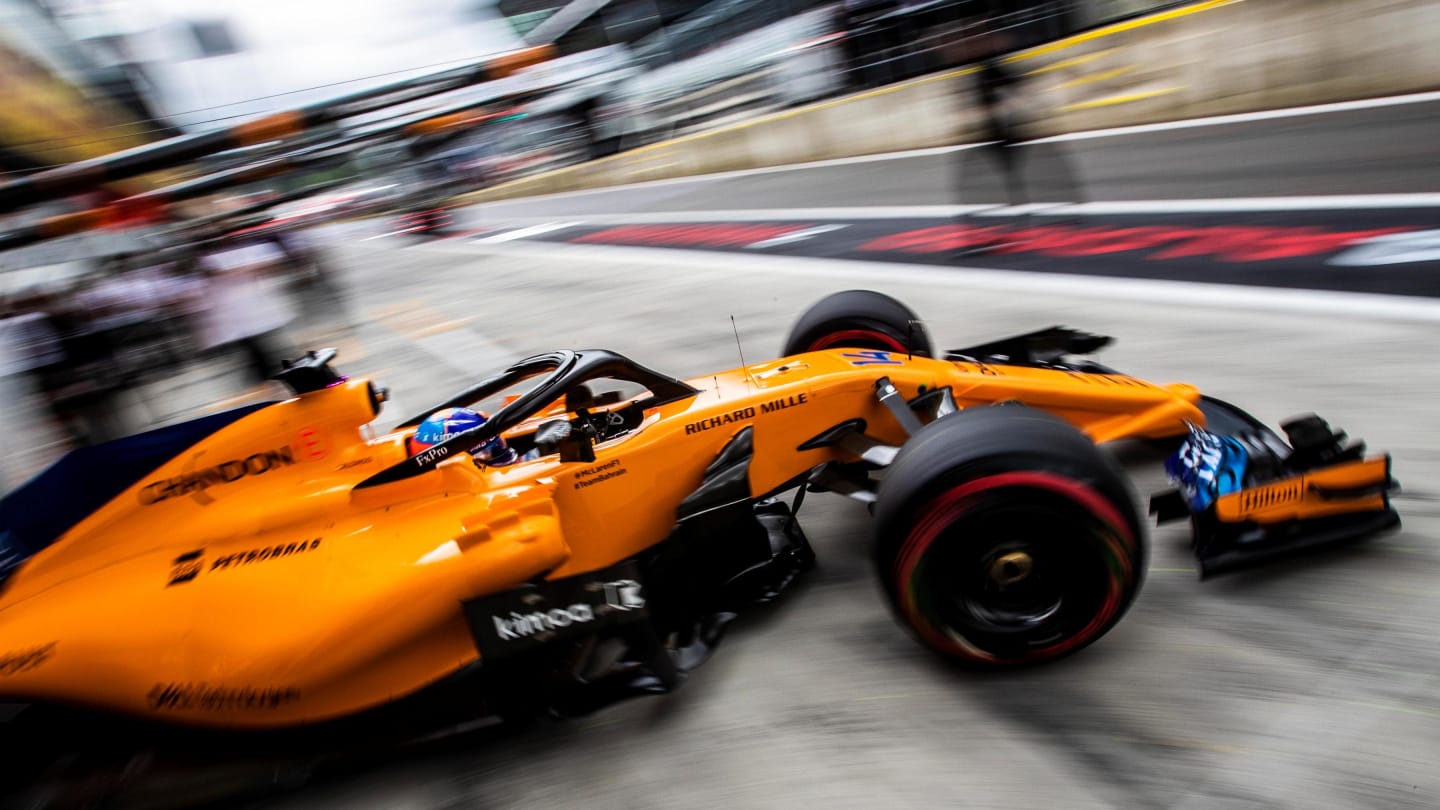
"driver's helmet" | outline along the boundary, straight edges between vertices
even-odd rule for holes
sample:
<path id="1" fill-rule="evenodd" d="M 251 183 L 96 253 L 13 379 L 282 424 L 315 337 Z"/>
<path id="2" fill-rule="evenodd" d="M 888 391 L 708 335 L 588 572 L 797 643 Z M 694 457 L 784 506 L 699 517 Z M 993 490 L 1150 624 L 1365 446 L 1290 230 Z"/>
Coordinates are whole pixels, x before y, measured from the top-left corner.
<path id="1" fill-rule="evenodd" d="M 420 424 L 410 441 L 411 454 L 422 452 L 461 433 L 482 426 L 489 418 L 483 412 L 461 407 L 443 409 L 433 413 Z M 519 459 L 516 453 L 501 437 L 497 436 L 470 451 L 475 460 L 490 466 L 501 466 L 514 463 Z"/>

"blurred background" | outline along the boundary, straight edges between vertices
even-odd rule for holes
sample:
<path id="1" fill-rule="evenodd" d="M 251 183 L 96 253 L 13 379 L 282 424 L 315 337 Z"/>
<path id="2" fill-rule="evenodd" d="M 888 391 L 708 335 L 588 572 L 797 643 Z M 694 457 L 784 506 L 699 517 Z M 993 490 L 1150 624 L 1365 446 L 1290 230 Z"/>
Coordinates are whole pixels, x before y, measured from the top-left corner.
<path id="1" fill-rule="evenodd" d="M 866 286 L 902 295 L 942 338 L 969 343 L 1060 322 L 1122 336 L 1116 365 L 1144 376 L 1187 379 L 1274 420 L 1312 408 L 1397 453 L 1399 476 L 1422 493 L 1440 470 L 1440 439 L 1424 406 L 1440 387 L 1432 356 L 1440 315 L 1440 3 L 1378 0 L 321 0 L 0 0 L 0 491 L 9 492 L 68 451 L 285 392 L 267 379 L 284 360 L 326 345 L 340 348 L 339 368 L 391 385 L 393 417 L 523 355 L 561 347 L 608 346 L 681 377 L 737 364 L 732 314 L 747 351 L 773 352 L 793 316 L 827 291 Z M 373 774 L 333 774 L 280 800 L 290 806 L 581 806 L 585 778 L 526 779 L 518 760 L 609 774 L 600 806 L 788 806 L 820 796 L 840 806 L 956 806 L 939 749 L 963 744 L 962 725 L 989 742 L 955 782 L 985 806 L 1426 806 L 1440 791 L 1424 753 L 1437 751 L 1434 513 L 1422 503 L 1405 533 L 1374 559 L 1341 555 L 1262 587 L 1249 578 L 1204 604 L 1177 536 L 1163 535 L 1141 613 L 1060 683 L 1043 673 L 973 684 L 969 697 L 951 695 L 955 674 L 916 660 L 868 590 L 854 603 L 829 588 L 863 576 L 863 543 L 836 546 L 806 609 L 751 629 L 734 664 L 703 676 L 717 708 L 688 692 L 661 709 L 622 707 L 568 731 L 533 731 L 515 750 L 427 754 Z M 818 520 L 842 541 L 864 533 L 843 506 Z M 771 668 L 823 687 L 808 697 L 769 682 Z M 191 794 L 142 791 L 134 806 L 182 806 Z M 1367 754 L 1318 735 L 1327 716 Z M 820 759 L 829 784 L 786 784 Z M 265 762 L 253 768 L 274 786 L 293 775 Z M 746 752 L 755 738 L 777 747 L 775 762 Z M 799 664 L 772 655 L 795 644 L 813 653 Z M 848 658 L 863 646 L 882 651 L 866 666 Z"/>
<path id="2" fill-rule="evenodd" d="M 1068 0 L 1063 2 L 736 0 L 485 0 L 375 3 L 193 2 L 186 0 L 8 0 L 0 5 L 0 168 L 10 180 L 147 145 L 163 157 L 166 139 L 225 131 L 262 116 L 370 93 L 372 100 L 292 135 L 160 162 L 161 167 L 11 205 L 0 221 L 3 364 L 7 421 L 27 428 L 10 432 L 0 479 L 10 489 L 69 448 L 109 439 L 191 415 L 198 403 L 248 396 L 277 362 L 344 321 L 341 288 L 318 226 L 348 217 L 390 215 L 397 234 L 453 233 L 458 215 L 445 211 L 466 194 L 525 194 L 524 180 L 566 183 L 556 169 L 596 166 L 595 160 L 827 101 L 842 105 L 860 91 L 911 93 L 905 81 L 946 79 L 941 99 L 959 87 L 946 72 L 1177 3 Z M 791 146 L 789 155 L 726 158 L 725 168 L 908 148 L 916 137 L 900 119 L 890 119 L 863 142 Z M 538 63 L 506 76 L 477 75 L 426 90 L 429 79 L 536 43 L 552 48 Z M 966 134 L 966 115 L 919 108 L 935 143 L 951 143 Z M 644 177 L 713 170 L 711 166 L 650 166 Z"/>

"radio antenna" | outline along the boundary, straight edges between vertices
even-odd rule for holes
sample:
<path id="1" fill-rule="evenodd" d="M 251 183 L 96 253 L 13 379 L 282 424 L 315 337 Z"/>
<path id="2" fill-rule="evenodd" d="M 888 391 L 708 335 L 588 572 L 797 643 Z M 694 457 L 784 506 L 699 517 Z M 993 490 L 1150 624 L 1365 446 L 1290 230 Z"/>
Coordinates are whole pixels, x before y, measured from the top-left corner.
<path id="1" fill-rule="evenodd" d="M 741 364 L 746 376 L 747 386 L 749 386 L 752 382 L 749 369 L 744 358 L 743 352 L 736 322 L 733 313 L 730 318 L 737 346 L 737 351 L 739 355 Z"/>

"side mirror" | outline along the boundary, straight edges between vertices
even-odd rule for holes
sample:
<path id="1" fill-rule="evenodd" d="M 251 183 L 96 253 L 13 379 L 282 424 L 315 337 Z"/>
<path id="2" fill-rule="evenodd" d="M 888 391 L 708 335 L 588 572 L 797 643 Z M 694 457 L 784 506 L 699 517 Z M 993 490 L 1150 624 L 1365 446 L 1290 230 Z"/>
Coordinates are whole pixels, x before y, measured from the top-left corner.
<path id="1" fill-rule="evenodd" d="M 329 348 L 310 352 L 298 359 L 286 362 L 282 370 L 271 377 L 285 384 L 297 394 L 303 394 L 317 391 L 344 380 L 330 365 L 337 355 L 336 349 Z"/>
<path id="2" fill-rule="evenodd" d="M 535 443 L 542 453 L 553 453 L 558 451 L 562 462 L 578 461 L 587 463 L 595 460 L 594 446 L 595 438 L 593 429 L 587 424 L 577 430 L 568 420 L 561 419 L 544 423 L 538 429 L 535 435 Z"/>

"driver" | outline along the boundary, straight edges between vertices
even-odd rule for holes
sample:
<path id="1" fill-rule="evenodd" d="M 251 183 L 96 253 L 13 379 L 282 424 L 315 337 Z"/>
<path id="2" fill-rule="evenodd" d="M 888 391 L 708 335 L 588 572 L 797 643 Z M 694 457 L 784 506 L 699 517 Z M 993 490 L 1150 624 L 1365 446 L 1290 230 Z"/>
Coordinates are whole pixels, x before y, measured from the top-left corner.
<path id="1" fill-rule="evenodd" d="M 464 432 L 485 424 L 489 417 L 484 413 L 467 408 L 457 407 L 435 411 L 421 423 L 410 440 L 410 453 L 414 455 Z M 509 447 L 502 437 L 497 436 L 480 446 L 470 451 L 476 462 L 490 466 L 503 466 L 513 464 L 519 460 L 516 451 Z"/>

